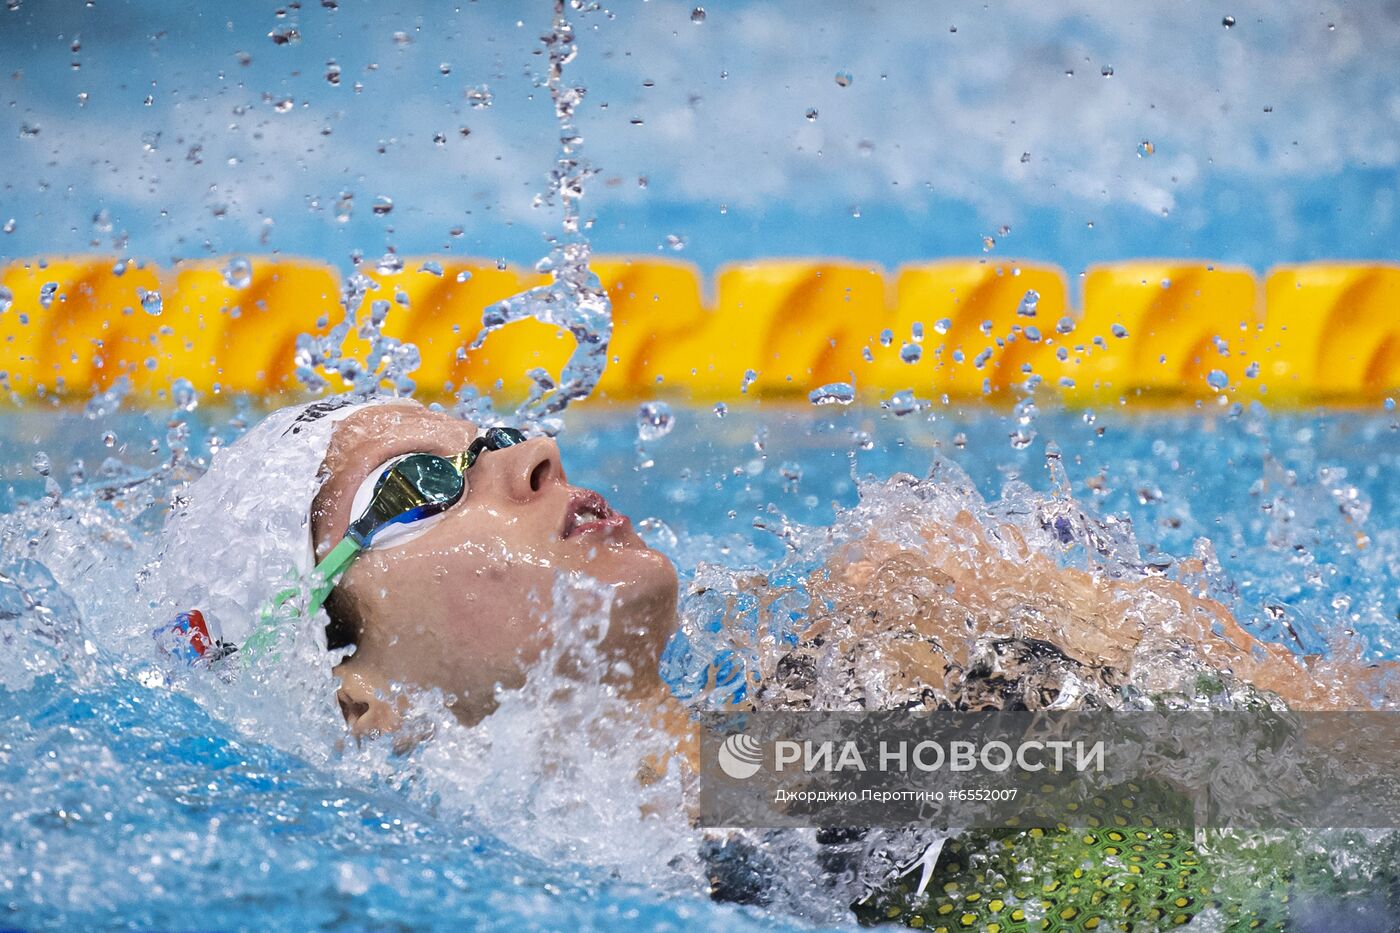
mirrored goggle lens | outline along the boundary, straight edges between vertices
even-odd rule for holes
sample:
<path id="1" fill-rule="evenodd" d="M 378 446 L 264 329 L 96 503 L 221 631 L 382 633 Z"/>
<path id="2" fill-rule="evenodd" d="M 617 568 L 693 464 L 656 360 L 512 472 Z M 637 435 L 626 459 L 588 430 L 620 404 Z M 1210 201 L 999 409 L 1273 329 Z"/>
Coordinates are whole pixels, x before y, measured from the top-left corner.
<path id="1" fill-rule="evenodd" d="M 383 547 L 406 543 L 424 533 L 443 512 L 462 498 L 466 490 L 466 480 L 454 463 L 446 458 L 428 454 L 411 454 L 391 460 L 369 475 L 357 492 L 352 504 L 352 514 L 360 516 L 350 527 L 349 534 L 363 547 Z"/>

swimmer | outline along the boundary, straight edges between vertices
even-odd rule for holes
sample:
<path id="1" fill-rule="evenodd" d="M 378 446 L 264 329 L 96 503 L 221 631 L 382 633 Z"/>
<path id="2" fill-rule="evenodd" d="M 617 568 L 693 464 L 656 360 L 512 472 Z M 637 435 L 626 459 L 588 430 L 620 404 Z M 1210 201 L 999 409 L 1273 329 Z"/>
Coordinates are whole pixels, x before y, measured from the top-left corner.
<path id="1" fill-rule="evenodd" d="M 167 523 L 159 572 L 166 613 L 196 616 L 220 655 L 245 654 L 264 637 L 269 607 L 301 592 L 295 584 L 337 551 L 370 501 L 376 481 L 406 455 L 431 454 L 450 462 L 478 446 L 470 463 L 456 461 L 463 489 L 449 508 L 398 523 L 375 537 L 313 601 L 325 600 L 327 647 L 354 649 L 335 671 L 341 682 L 337 699 L 351 729 L 358 735 L 394 731 L 402 720 L 406 699 L 394 685 L 440 690 L 459 719 L 474 724 L 494 709 L 497 690 L 519 687 L 547 643 L 554 581 L 559 573 L 581 575 L 612 588 L 611 618 L 603 648 L 620 691 L 637 698 L 663 695 L 658 660 L 676 625 L 677 576 L 668 558 L 645 545 L 628 521 L 595 492 L 568 484 L 554 439 L 515 437 L 485 450 L 477 426 L 406 400 L 360 404 L 321 403 L 277 411 L 219 454 Z"/>
<path id="2" fill-rule="evenodd" d="M 326 608 L 326 647 L 350 651 L 336 668 L 338 705 L 356 737 L 398 731 L 411 702 L 400 686 L 439 691 L 462 722 L 473 725 L 492 712 L 499 691 L 519 688 L 550 641 L 553 582 L 563 572 L 602 582 L 615 594 L 603 650 L 618 691 L 674 732 L 683 759 L 693 756 L 694 736 L 658 673 L 661 653 L 677 626 L 677 573 L 667 558 L 648 546 L 600 494 L 569 484 L 555 440 L 498 434 L 493 442 L 476 426 L 408 400 L 353 404 L 321 403 L 276 412 L 215 458 L 168 522 L 162 567 L 165 611 L 199 610 L 207 641 L 238 657 L 294 577 L 312 578 L 303 591 Z M 791 687 L 802 699 L 772 702 L 767 708 L 815 707 L 810 684 L 794 684 L 780 672 L 815 669 L 822 658 L 845 657 L 855 671 L 867 640 L 900 633 L 882 659 L 903 708 L 975 708 L 1048 706 L 1065 678 L 1038 681 L 1029 676 L 991 691 L 976 675 L 979 645 L 1046 646 L 1082 681 L 1119 685 L 1139 675 L 1134 661 L 1158 651 L 1182 653 L 1299 708 L 1367 708 L 1383 700 L 1385 667 L 1354 668 L 1344 680 L 1334 666 L 1252 638 L 1221 604 L 1182 583 L 1158 577 L 1117 579 L 1060 566 L 1012 527 L 990 529 L 965 512 L 946 522 L 925 522 L 897 545 L 874 530 L 843 548 L 809 580 L 817 610 L 797 645 L 778 649 L 761 664 L 771 676 L 745 702 Z M 419 511 L 407 516 L 363 547 L 344 545 L 397 464 L 409 455 L 432 455 L 456 471 L 444 508 L 420 508 L 433 491 L 417 489 Z M 314 571 L 354 551 L 320 587 Z"/>

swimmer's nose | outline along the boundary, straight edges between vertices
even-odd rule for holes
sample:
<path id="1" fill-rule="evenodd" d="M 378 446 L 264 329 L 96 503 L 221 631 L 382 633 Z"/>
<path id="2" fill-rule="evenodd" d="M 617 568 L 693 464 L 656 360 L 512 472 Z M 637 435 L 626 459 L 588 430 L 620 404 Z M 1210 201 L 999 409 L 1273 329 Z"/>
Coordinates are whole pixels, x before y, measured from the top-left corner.
<path id="1" fill-rule="evenodd" d="M 541 436 L 507 448 L 483 454 L 472 473 L 480 471 L 488 473 L 488 481 L 499 485 L 500 491 L 516 501 L 527 502 L 535 499 L 554 486 L 565 482 L 559 449 L 554 439 Z"/>

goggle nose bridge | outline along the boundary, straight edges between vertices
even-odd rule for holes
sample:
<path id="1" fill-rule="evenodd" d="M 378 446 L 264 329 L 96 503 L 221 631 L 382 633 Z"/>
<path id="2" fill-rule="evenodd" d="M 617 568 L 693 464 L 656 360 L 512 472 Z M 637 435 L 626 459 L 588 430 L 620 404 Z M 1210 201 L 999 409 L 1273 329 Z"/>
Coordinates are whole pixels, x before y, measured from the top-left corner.
<path id="1" fill-rule="evenodd" d="M 523 433 L 516 429 L 501 427 L 493 427 L 474 439 L 465 451 L 449 459 L 457 467 L 460 473 L 465 474 L 482 452 L 498 450 L 524 442 L 526 439 Z"/>

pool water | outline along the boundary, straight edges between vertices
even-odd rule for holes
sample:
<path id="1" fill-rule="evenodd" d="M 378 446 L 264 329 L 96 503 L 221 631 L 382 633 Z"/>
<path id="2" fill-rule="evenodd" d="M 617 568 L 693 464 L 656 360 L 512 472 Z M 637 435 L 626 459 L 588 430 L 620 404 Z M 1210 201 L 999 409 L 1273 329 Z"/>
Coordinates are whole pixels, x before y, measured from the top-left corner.
<path id="1" fill-rule="evenodd" d="M 710 903 L 674 781 L 641 795 L 618 773 L 609 743 L 650 741 L 589 717 L 620 702 L 585 685 L 560 713 L 541 713 L 552 694 L 529 689 L 475 732 L 438 722 L 439 738 L 416 750 L 347 747 L 315 673 L 247 691 L 160 669 L 148 639 L 152 623 L 134 590 L 170 497 L 216 439 L 233 437 L 237 412 L 205 406 L 190 412 L 120 413 L 100 419 L 31 408 L 0 417 L 0 811 L 0 926 L 187 929 L 458 928 L 802 928 L 853 923 L 842 906 L 795 899 L 772 911 Z M 561 440 L 569 480 L 599 489 L 679 565 L 684 589 L 699 567 L 798 572 L 820 552 L 823 530 L 859 500 L 864 481 L 906 473 L 967 476 L 992 512 L 1013 515 L 1047 495 L 1068 496 L 1109 530 L 1116 561 L 1169 573 L 1176 557 L 1204 558 L 1211 591 L 1253 633 L 1317 653 L 1351 632 L 1372 657 L 1400 658 L 1400 424 L 1385 410 L 1280 415 L 1215 407 L 1173 413 L 942 409 L 898 417 L 884 410 L 759 404 L 675 408 L 675 428 L 641 442 L 634 407 L 570 411 Z M 698 646 L 673 645 L 668 671 L 680 690 L 707 658 Z M 540 764 L 521 764 L 515 752 L 543 737 L 579 745 Z M 661 815 L 636 815 L 648 803 L 663 805 Z"/>

